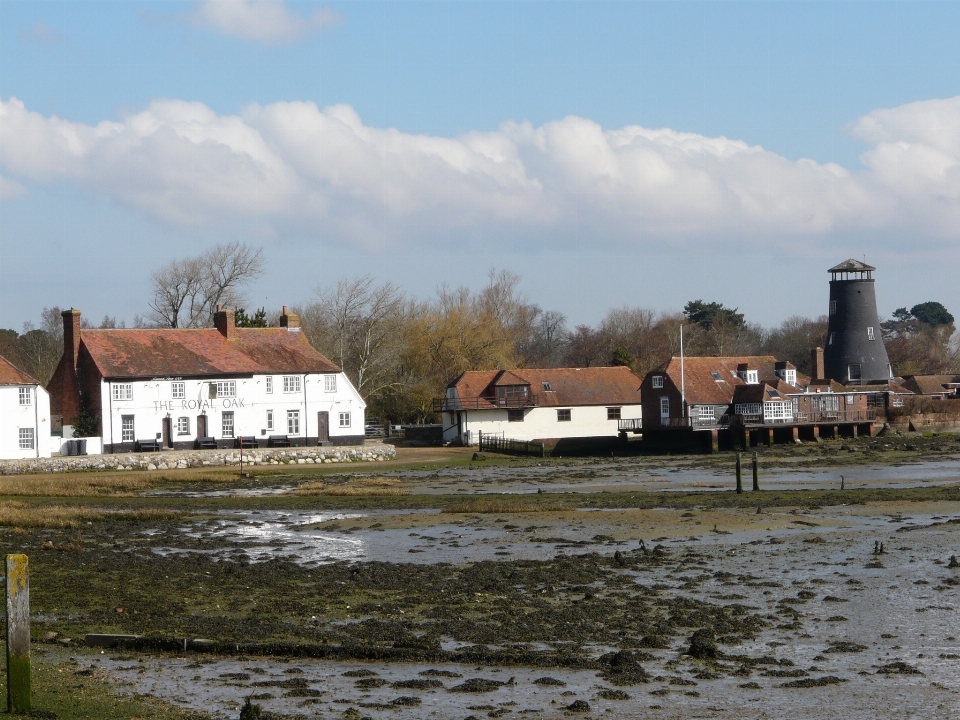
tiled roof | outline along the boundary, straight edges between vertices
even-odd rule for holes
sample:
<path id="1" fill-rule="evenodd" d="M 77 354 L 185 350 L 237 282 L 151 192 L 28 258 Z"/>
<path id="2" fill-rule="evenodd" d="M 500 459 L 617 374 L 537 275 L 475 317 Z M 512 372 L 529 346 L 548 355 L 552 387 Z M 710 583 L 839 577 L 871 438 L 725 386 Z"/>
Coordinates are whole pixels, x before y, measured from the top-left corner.
<path id="1" fill-rule="evenodd" d="M 960 375 L 955 375 L 947 374 L 945 375 L 915 375 L 904 378 L 902 385 L 909 391 L 920 394 L 929 395 L 945 393 L 950 391 L 946 386 L 951 383 L 955 384 L 960 382 Z"/>
<path id="2" fill-rule="evenodd" d="M 0 385 L 39 385 L 39 382 L 28 374 L 15 366 L 0 354 Z"/>
<path id="3" fill-rule="evenodd" d="M 585 368 L 519 369 L 509 371 L 510 375 L 531 386 L 531 395 L 536 396 L 537 405 L 552 407 L 640 404 L 640 379 L 627 367 L 590 367 Z M 460 400 L 489 397 L 493 399 L 495 385 L 510 384 L 520 384 L 514 381 L 504 383 L 497 378 L 503 371 L 466 371 L 448 386 L 456 389 Z M 545 391 L 542 383 L 549 383 L 551 390 Z M 489 407 L 495 407 L 493 403 L 489 403 Z"/>
<path id="4" fill-rule="evenodd" d="M 767 383 L 758 383 L 756 384 L 742 385 L 735 387 L 732 401 L 737 404 L 744 403 L 779 402 L 786 401 L 788 397 Z M 799 390 L 794 388 L 792 394 L 799 394 Z M 789 388 L 789 384 L 783 383 Z"/>
<path id="5" fill-rule="evenodd" d="M 746 384 L 736 373 L 738 366 L 745 365 L 758 371 L 758 380 L 769 384 L 784 393 L 790 387 L 794 393 L 802 392 L 802 387 L 809 382 L 809 378 L 797 372 L 797 387 L 791 386 L 779 378 L 775 371 L 776 358 L 772 356 L 745 356 L 743 357 L 686 357 L 683 362 L 683 381 L 686 402 L 691 405 L 702 404 L 728 405 L 732 400 L 735 388 Z M 660 372 L 669 375 L 678 390 L 681 386 L 681 362 L 679 357 L 673 357 Z M 720 382 L 713 377 L 714 371 L 720 376 Z"/>
<path id="6" fill-rule="evenodd" d="M 186 377 L 239 375 L 261 373 L 339 372 L 339 368 L 312 347 L 301 332 L 291 332 L 284 328 L 237 328 L 236 339 L 227 340 L 217 329 L 158 329 L 82 330 L 80 340 L 105 378 L 140 378 L 182 376 Z"/>

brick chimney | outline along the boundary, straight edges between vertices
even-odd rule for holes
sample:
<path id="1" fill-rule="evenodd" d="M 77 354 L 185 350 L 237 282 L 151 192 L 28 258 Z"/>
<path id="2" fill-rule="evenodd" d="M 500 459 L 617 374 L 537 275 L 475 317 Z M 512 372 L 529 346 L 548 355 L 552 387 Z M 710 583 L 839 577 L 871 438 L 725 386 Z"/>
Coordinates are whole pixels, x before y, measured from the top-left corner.
<path id="1" fill-rule="evenodd" d="M 75 372 L 79 355 L 81 324 L 81 311 L 74 308 L 62 311 L 63 329 L 64 357 L 69 354 L 69 360 L 71 369 Z"/>
<path id="2" fill-rule="evenodd" d="M 237 332 L 235 324 L 235 310 L 224 308 L 217 304 L 217 309 L 214 315 L 214 321 L 216 329 L 228 340 L 237 339 Z"/>
<path id="3" fill-rule="evenodd" d="M 50 394 L 51 412 L 61 416 L 64 424 L 73 425 L 81 406 L 78 372 L 78 363 L 81 334 L 81 310 L 71 308 L 62 312 L 63 332 L 63 354 L 47 389 Z"/>
<path id="4" fill-rule="evenodd" d="M 301 326 L 299 315 L 289 312 L 287 306 L 282 306 L 282 313 L 280 317 L 280 326 L 287 329 L 292 332 L 298 332 Z"/>
<path id="5" fill-rule="evenodd" d="M 817 347 L 811 350 L 811 361 L 813 377 L 811 378 L 814 380 L 825 380 L 824 359 L 824 353 L 823 348 Z"/>

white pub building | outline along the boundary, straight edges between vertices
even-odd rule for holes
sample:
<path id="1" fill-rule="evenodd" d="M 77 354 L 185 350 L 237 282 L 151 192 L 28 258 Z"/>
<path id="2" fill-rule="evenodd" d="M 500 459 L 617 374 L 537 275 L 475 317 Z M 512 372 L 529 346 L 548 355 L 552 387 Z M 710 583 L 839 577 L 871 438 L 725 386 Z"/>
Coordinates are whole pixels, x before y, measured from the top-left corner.
<path id="1" fill-rule="evenodd" d="M 242 440 L 244 447 L 307 446 L 321 444 L 362 444 L 364 437 L 365 403 L 341 369 L 314 349 L 301 331 L 299 317 L 284 308 L 279 328 L 237 328 L 233 310 L 218 308 L 213 329 L 81 329 L 79 310 L 64 311 L 64 354 L 49 387 L 53 414 L 63 415 L 64 437 L 69 437 L 79 414 L 84 411 L 97 422 L 104 452 L 238 447 Z"/>

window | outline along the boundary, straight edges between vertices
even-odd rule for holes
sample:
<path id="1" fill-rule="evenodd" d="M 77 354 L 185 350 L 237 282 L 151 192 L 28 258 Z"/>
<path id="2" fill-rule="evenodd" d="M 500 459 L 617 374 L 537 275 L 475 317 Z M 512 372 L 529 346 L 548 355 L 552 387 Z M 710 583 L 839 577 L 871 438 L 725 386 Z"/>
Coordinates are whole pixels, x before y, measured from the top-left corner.
<path id="1" fill-rule="evenodd" d="M 786 369 L 785 372 L 785 378 L 784 378 L 786 382 L 792 385 L 796 385 L 796 369 Z"/>
<path id="2" fill-rule="evenodd" d="M 835 300 L 831 300 L 829 304 L 829 314 L 831 315 L 835 315 L 837 311 L 837 303 Z"/>
<path id="3" fill-rule="evenodd" d="M 27 406 L 32 404 L 32 397 L 31 388 L 27 387 L 19 387 L 19 405 L 23 406 Z"/>
<path id="4" fill-rule="evenodd" d="M 179 417 L 177 420 L 177 431 L 178 435 L 188 435 L 190 432 L 190 422 L 189 417 Z"/>
<path id="5" fill-rule="evenodd" d="M 744 403 L 735 405 L 735 415 L 754 416 L 758 417 L 762 416 L 763 408 L 764 403 Z"/>
<path id="6" fill-rule="evenodd" d="M 274 430 L 274 410 L 266 410 L 266 429 L 271 431 Z"/>
<path id="7" fill-rule="evenodd" d="M 749 370 L 744 374 L 746 375 L 745 380 L 748 384 L 758 384 L 758 371 L 754 370 Z"/>
<path id="8" fill-rule="evenodd" d="M 768 394 L 773 398 L 780 398 L 780 393 L 776 390 L 771 389 Z"/>
<path id="9" fill-rule="evenodd" d="M 265 376 L 265 392 L 269 394 L 273 393 L 273 376 Z"/>
<path id="10" fill-rule="evenodd" d="M 529 385 L 510 385 L 497 387 L 498 401 L 499 406 L 511 405 L 516 406 L 524 403 L 529 395 Z"/>
<path id="11" fill-rule="evenodd" d="M 351 412 L 339 412 L 339 428 L 347 428 L 351 427 Z"/>
<path id="12" fill-rule="evenodd" d="M 711 375 L 715 381 L 719 382 L 723 381 L 721 376 L 719 372 L 713 371 L 712 370 Z"/>
<path id="13" fill-rule="evenodd" d="M 19 449 L 34 449 L 34 428 L 19 428 Z"/>
<path id="14" fill-rule="evenodd" d="M 892 401 L 892 406 L 895 407 L 902 407 L 904 406 L 904 402 L 902 398 L 900 398 L 894 397 Z"/>
<path id="15" fill-rule="evenodd" d="M 832 345 L 834 344 L 835 336 L 836 332 L 831 332 L 829 335 L 828 341 L 827 345 Z"/>
<path id="16" fill-rule="evenodd" d="M 135 442 L 134 421 L 134 416 L 130 415 L 125 415 L 121 417 L 121 442 Z"/>
<path id="17" fill-rule="evenodd" d="M 622 411 L 621 407 L 607 407 L 607 420 L 620 420 Z"/>
<path id="18" fill-rule="evenodd" d="M 869 341 L 875 341 L 874 327 L 867 327 L 867 336 Z"/>
<path id="19" fill-rule="evenodd" d="M 862 366 L 859 364 L 849 364 L 848 367 L 848 377 L 849 381 L 854 382 L 859 382 L 862 378 Z"/>
<path id="20" fill-rule="evenodd" d="M 234 413 L 230 411 L 228 412 L 223 412 L 222 417 L 222 436 L 226 438 L 234 437 Z"/>
<path id="21" fill-rule="evenodd" d="M 524 411 L 521 409 L 507 409 L 507 416 L 508 422 L 524 422 Z"/>
<path id="22" fill-rule="evenodd" d="M 291 410 L 287 412 L 287 433 L 291 435 L 298 435 L 300 432 L 300 416 L 299 411 Z"/>
<path id="23" fill-rule="evenodd" d="M 557 409 L 557 418 L 558 422 L 566 422 L 571 421 L 571 409 Z"/>
<path id="24" fill-rule="evenodd" d="M 846 404 L 849 405 L 853 405 L 855 401 L 855 396 L 851 394 L 850 394 L 846 396 Z"/>
<path id="25" fill-rule="evenodd" d="M 333 393 L 337 392 L 337 379 L 336 375 L 324 375 L 324 392 Z"/>
<path id="26" fill-rule="evenodd" d="M 867 408 L 883 408 L 885 405 L 885 393 L 872 393 L 867 395 Z"/>
<path id="27" fill-rule="evenodd" d="M 663 376 L 655 375 L 652 379 L 652 387 L 658 389 L 664 387 L 664 380 Z"/>
<path id="28" fill-rule="evenodd" d="M 543 391 L 552 391 L 552 387 L 550 382 L 546 381 L 542 382 Z"/>
<path id="29" fill-rule="evenodd" d="M 128 400 L 132 400 L 132 384 L 128 383 L 120 383 L 112 385 L 112 399 L 116 401 Z"/>
<path id="30" fill-rule="evenodd" d="M 713 422 L 715 419 L 715 412 L 713 406 L 706 405 L 698 406 L 698 416 L 701 423 L 706 422 Z"/>
<path id="31" fill-rule="evenodd" d="M 764 417 L 764 421 L 785 422 L 793 419 L 792 408 L 792 403 L 782 402 L 767 402 L 763 403 Z"/>
<path id="32" fill-rule="evenodd" d="M 670 415 L 670 404 L 669 397 L 663 395 L 660 399 L 660 412 L 661 418 L 668 418 Z"/>
<path id="33" fill-rule="evenodd" d="M 283 393 L 295 393 L 301 391 L 301 380 L 300 376 L 283 376 Z"/>
<path id="34" fill-rule="evenodd" d="M 229 381 L 216 381 L 216 397 L 236 397 L 236 381 L 231 380 Z"/>
<path id="35" fill-rule="evenodd" d="M 176 399 L 185 399 L 185 382 L 171 382 L 171 398 Z"/>

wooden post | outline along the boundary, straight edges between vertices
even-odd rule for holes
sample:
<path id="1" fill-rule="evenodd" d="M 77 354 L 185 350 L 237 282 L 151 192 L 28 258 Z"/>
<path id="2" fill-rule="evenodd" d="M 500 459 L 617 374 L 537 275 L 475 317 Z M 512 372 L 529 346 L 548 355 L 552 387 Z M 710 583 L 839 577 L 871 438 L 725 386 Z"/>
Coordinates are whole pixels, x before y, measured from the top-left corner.
<path id="1" fill-rule="evenodd" d="M 736 455 L 736 494 L 742 494 L 743 490 L 742 481 L 742 473 L 741 456 L 739 452 Z"/>
<path id="2" fill-rule="evenodd" d="M 29 576 L 27 556 L 22 554 L 11 554 L 6 556 L 7 689 L 8 712 L 12 713 L 31 709 L 30 621 L 29 602 Z"/>
<path id="3" fill-rule="evenodd" d="M 759 491 L 758 460 L 756 451 L 754 452 L 752 458 L 752 468 L 753 484 L 752 491 Z"/>

